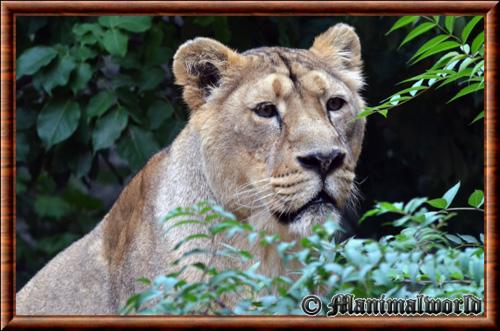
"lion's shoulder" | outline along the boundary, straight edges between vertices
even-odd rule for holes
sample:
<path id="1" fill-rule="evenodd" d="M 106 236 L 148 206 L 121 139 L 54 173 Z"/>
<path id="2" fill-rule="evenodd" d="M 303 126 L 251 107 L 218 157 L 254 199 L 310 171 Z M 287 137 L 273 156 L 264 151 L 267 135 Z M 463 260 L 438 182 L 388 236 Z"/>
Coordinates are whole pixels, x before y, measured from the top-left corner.
<path id="1" fill-rule="evenodd" d="M 110 265 L 116 265 L 121 262 L 125 252 L 130 245 L 136 235 L 141 223 L 149 220 L 153 218 L 153 207 L 150 203 L 158 190 L 159 178 L 165 170 L 164 168 L 170 153 L 170 145 L 153 156 L 147 163 L 130 181 L 122 191 L 118 199 L 108 213 L 104 218 L 102 237 L 104 244 L 104 254 Z"/>

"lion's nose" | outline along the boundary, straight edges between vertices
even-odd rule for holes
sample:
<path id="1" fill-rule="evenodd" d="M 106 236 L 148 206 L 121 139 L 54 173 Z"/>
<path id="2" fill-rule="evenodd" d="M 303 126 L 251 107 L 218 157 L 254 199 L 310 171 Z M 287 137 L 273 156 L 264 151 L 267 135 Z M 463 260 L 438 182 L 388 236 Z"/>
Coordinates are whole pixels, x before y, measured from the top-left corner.
<path id="1" fill-rule="evenodd" d="M 336 149 L 334 149 L 327 153 L 321 152 L 314 152 L 301 156 L 296 157 L 298 161 L 302 166 L 303 168 L 312 170 L 316 172 L 323 178 L 324 178 L 342 164 L 346 153 Z"/>

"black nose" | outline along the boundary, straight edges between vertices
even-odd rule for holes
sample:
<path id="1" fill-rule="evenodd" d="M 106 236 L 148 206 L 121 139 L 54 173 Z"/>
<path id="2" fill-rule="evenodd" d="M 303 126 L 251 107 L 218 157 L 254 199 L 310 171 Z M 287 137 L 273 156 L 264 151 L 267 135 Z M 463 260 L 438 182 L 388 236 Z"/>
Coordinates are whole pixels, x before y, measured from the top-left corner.
<path id="1" fill-rule="evenodd" d="M 316 172 L 323 178 L 324 178 L 334 170 L 340 166 L 343 162 L 345 155 L 346 154 L 336 149 L 335 149 L 327 153 L 315 152 L 302 156 L 298 156 L 297 159 L 302 166 L 306 169 L 310 169 Z"/>

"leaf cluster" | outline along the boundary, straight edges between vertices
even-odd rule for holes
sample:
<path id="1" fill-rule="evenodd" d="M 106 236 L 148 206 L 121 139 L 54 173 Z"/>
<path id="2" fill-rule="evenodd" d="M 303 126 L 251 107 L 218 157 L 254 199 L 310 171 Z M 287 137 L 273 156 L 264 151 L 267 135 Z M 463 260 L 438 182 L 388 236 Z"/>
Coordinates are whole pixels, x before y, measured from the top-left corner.
<path id="1" fill-rule="evenodd" d="M 164 221 L 171 225 L 167 229 L 195 224 L 201 229 L 198 234 L 183 238 L 173 247 L 175 251 L 188 242 L 194 242 L 193 248 L 184 252 L 178 260 L 171 263 L 170 270 L 183 261 L 187 264 L 179 271 L 159 276 L 153 280 L 141 279 L 148 289 L 131 297 L 122 309 L 122 314 L 215 314 L 219 315 L 236 314 L 263 315 L 290 314 L 304 314 L 300 309 L 300 303 L 305 294 L 318 294 L 327 306 L 331 295 L 350 292 L 358 297 L 414 297 L 418 294 L 424 294 L 434 297 L 454 298 L 466 294 L 484 297 L 484 239 L 481 235 L 479 240 L 472 236 L 446 233 L 444 227 L 460 208 L 451 209 L 450 206 L 459 188 L 459 182 L 440 198 L 447 202 L 444 206 L 436 203 L 437 199 L 416 198 L 404 203 L 378 202 L 374 208 L 366 212 L 360 221 L 382 214 L 394 215 L 390 224 L 403 229 L 397 234 L 384 236 L 379 240 L 351 238 L 343 242 L 335 241 L 340 230 L 337 220 L 331 218 L 322 225 L 315 225 L 311 235 L 292 242 L 282 240 L 278 235 L 256 230 L 247 223 L 240 222 L 215 203 L 201 202 L 189 208 L 178 208 L 167 215 Z M 247 241 L 249 246 L 256 245 L 275 248 L 286 271 L 275 277 L 260 274 L 260 262 L 249 251 L 229 245 L 236 235 L 239 241 Z M 244 265 L 249 267 L 219 270 L 211 262 L 215 256 L 231 260 L 224 265 Z M 213 242 L 217 235 L 222 235 L 226 243 L 217 252 L 204 247 L 206 240 Z M 483 201 L 482 191 L 476 190 L 469 198 L 470 207 L 478 211 Z M 189 282 L 184 279 L 192 268 L 203 270 L 203 275 L 198 282 Z M 224 299 L 229 297 L 238 298 L 237 303 L 230 307 L 226 305 Z M 428 210 L 426 205 L 433 206 L 434 210 Z"/>
<path id="2" fill-rule="evenodd" d="M 436 58 L 428 69 L 421 73 L 403 80 L 400 84 L 411 84 L 411 85 L 395 93 L 383 100 L 377 105 L 372 107 L 366 107 L 364 111 L 358 115 L 359 118 L 378 113 L 386 117 L 390 110 L 403 104 L 434 87 L 440 88 L 452 83 L 457 85 L 461 88 L 447 103 L 454 101 L 466 95 L 484 90 L 484 29 L 478 29 L 482 16 L 464 17 L 447 16 L 443 17 L 437 16 L 432 17 L 404 16 L 397 20 L 387 34 L 411 25 L 411 29 L 401 43 L 400 47 L 411 43 L 425 35 L 429 36 L 415 52 L 409 60 L 409 64 L 413 65 L 426 59 Z M 484 117 L 484 111 L 482 111 L 472 120 L 473 124 Z M 464 22 L 460 32 L 457 24 L 460 20 Z M 479 30 L 474 36 L 470 36 L 474 30 Z"/>

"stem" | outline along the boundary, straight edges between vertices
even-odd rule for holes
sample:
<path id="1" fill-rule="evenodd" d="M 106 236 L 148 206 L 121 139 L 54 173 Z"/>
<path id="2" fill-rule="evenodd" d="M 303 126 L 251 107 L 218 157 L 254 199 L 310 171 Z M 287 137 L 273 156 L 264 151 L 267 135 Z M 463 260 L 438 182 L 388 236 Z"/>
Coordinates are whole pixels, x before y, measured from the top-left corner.
<path id="1" fill-rule="evenodd" d="M 431 18 L 426 16 L 423 16 L 423 18 L 428 20 L 429 21 L 433 23 L 435 23 L 436 27 L 437 27 L 443 32 L 447 35 L 453 38 L 459 42 L 461 44 L 463 44 L 461 39 L 454 35 L 450 33 L 445 29 L 442 27 Z"/>
<path id="2" fill-rule="evenodd" d="M 402 282 L 406 284 L 413 284 L 423 286 L 431 284 L 433 284 L 433 281 L 427 280 L 422 280 L 417 282 L 413 282 L 410 280 L 406 279 L 402 281 Z M 450 280 L 448 281 L 443 282 L 445 283 L 449 283 L 464 284 L 468 285 L 472 284 L 472 281 L 470 280 Z"/>
<path id="3" fill-rule="evenodd" d="M 484 209 L 471 207 L 462 207 L 458 208 L 448 208 L 442 210 L 444 211 L 480 211 L 484 213 Z"/>

